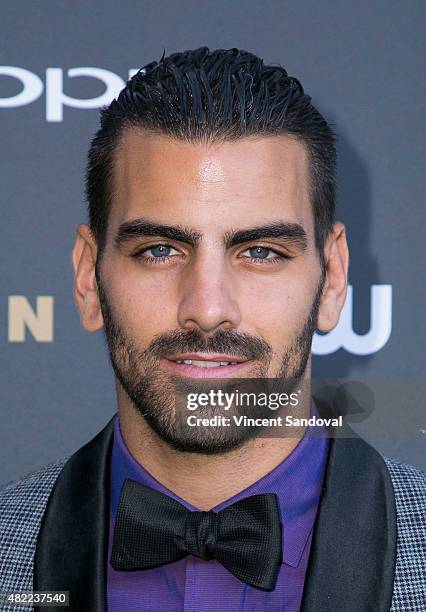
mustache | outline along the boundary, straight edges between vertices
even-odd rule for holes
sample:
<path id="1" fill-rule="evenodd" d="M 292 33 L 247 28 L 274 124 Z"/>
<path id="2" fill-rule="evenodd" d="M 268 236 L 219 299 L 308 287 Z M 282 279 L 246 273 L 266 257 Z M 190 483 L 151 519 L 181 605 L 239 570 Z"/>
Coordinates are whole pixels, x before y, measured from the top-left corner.
<path id="1" fill-rule="evenodd" d="M 238 358 L 245 359 L 266 359 L 271 357 L 272 353 L 272 349 L 265 341 L 258 337 L 241 332 L 237 332 L 233 330 L 227 331 L 220 330 L 208 337 L 198 330 L 194 330 L 187 332 L 179 330 L 173 331 L 164 333 L 155 337 L 146 350 L 146 352 L 158 358 L 177 353 L 193 353 L 197 352 L 230 354 Z"/>

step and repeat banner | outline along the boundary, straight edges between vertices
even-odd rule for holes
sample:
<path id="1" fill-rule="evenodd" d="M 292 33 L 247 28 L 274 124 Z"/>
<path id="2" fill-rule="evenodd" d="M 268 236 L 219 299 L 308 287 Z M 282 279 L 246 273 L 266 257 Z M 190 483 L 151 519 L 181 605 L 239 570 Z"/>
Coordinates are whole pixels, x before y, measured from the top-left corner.
<path id="1" fill-rule="evenodd" d="M 0 24 L 1 278 L 0 323 L 1 348 L 0 451 L 0 485 L 70 453 L 90 439 L 116 411 L 114 382 L 102 333 L 90 335 L 82 330 L 73 300 L 71 254 L 77 224 L 87 220 L 84 192 L 84 179 L 87 149 L 98 125 L 99 108 L 109 103 L 139 67 L 174 52 L 207 45 L 211 49 L 237 47 L 251 51 L 270 63 L 279 64 L 299 80 L 338 134 L 338 218 L 346 224 L 351 258 L 348 295 L 338 328 L 326 335 L 315 334 L 313 345 L 313 376 L 321 379 L 357 381 L 363 397 L 374 397 L 375 428 L 359 418 L 359 431 L 384 454 L 426 469 L 425 351 L 424 338 L 425 287 L 424 144 L 424 2 L 372 2 L 254 1 L 231 3 L 226 1 L 150 2 L 75 1 L 40 2 L 2 2 Z"/>

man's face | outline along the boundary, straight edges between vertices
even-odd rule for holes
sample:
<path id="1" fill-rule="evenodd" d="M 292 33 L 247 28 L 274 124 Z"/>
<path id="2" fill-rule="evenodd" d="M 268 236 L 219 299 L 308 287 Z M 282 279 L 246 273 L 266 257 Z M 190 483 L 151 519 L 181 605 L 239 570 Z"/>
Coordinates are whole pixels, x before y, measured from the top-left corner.
<path id="1" fill-rule="evenodd" d="M 98 285 L 106 335 L 114 368 L 120 385 L 157 433 L 177 448 L 194 451 L 219 452 L 239 445 L 254 433 L 245 431 L 189 430 L 178 423 L 174 411 L 175 382 L 184 379 L 190 387 L 205 378 L 300 377 L 310 365 L 309 357 L 322 283 L 320 260 L 314 242 L 314 222 L 308 187 L 308 157 L 304 144 L 285 136 L 242 140 L 217 144 L 191 144 L 129 130 L 118 147 L 115 159 L 113 204 L 110 212 L 106 245 L 98 270 Z"/>

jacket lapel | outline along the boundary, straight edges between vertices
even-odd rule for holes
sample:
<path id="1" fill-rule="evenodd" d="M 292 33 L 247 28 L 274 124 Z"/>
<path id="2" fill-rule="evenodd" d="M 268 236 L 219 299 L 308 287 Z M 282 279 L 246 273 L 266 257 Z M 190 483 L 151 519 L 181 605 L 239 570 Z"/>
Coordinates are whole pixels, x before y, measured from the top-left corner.
<path id="1" fill-rule="evenodd" d="M 106 569 L 109 515 L 109 487 L 110 459 L 113 437 L 113 418 L 95 438 L 72 455 L 57 478 L 46 508 L 38 536 L 34 564 L 33 590 L 48 591 L 69 591 L 70 599 L 70 611 L 79 612 L 86 610 L 93 612 L 105 612 L 107 608 L 106 601 Z M 64 608 L 49 608 L 60 612 Z M 35 610 L 45 610 L 35 606 Z"/>
<path id="2" fill-rule="evenodd" d="M 347 429 L 348 438 L 337 437 L 330 439 L 330 448 L 323 490 L 315 524 L 306 578 L 301 610 L 306 612 L 388 612 L 391 606 L 396 556 L 396 510 L 392 483 L 385 462 L 378 453 L 351 430 Z"/>

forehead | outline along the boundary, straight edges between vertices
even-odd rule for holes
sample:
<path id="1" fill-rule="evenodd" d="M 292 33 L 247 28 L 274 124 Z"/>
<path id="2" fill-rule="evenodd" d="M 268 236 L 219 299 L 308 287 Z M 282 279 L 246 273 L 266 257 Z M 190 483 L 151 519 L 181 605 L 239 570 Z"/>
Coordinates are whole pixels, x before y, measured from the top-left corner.
<path id="1" fill-rule="evenodd" d="M 279 219 L 283 221 L 300 223 L 309 235 L 313 229 L 313 223 L 308 184 L 309 163 L 306 147 L 303 143 L 289 136 L 271 136 L 210 143 L 190 143 L 160 135 L 154 135 L 132 128 L 125 132 L 115 152 L 113 176 L 113 205 L 110 212 L 109 225 L 111 232 L 124 222 L 143 217 L 159 223 L 176 222 L 190 226 L 197 230 L 221 233 L 236 227 L 252 226 Z"/>

